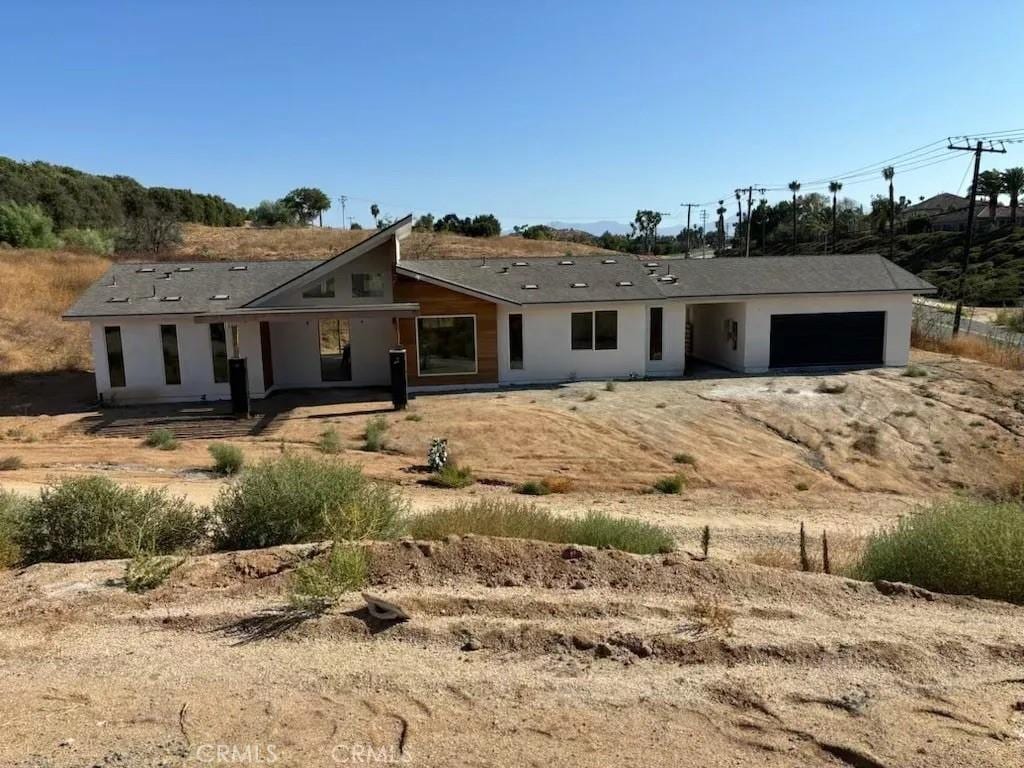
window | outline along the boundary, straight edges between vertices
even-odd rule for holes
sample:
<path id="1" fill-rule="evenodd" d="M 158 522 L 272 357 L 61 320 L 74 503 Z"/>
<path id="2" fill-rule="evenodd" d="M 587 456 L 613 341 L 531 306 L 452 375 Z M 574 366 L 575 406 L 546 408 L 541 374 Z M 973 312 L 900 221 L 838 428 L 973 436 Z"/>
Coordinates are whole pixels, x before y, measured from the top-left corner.
<path id="1" fill-rule="evenodd" d="M 475 316 L 447 316 L 443 317 L 417 317 L 417 345 L 419 374 L 424 375 L 439 375 L 472 374 L 477 373 L 476 348 L 476 331 Z"/>
<path id="2" fill-rule="evenodd" d="M 509 347 L 510 369 L 517 370 L 523 369 L 523 314 L 510 314 L 508 318 L 509 328 Z"/>
<path id="3" fill-rule="evenodd" d="M 658 361 L 662 360 L 663 351 L 663 308 L 659 307 L 651 307 L 649 313 L 649 360 L 654 361 Z"/>
<path id="4" fill-rule="evenodd" d="M 212 323 L 209 327 L 213 373 L 213 379 L 215 383 L 224 383 L 229 381 L 228 366 L 227 339 L 224 323 Z"/>
<path id="5" fill-rule="evenodd" d="M 178 344 L 176 325 L 160 325 L 160 334 L 162 346 L 165 380 L 166 385 L 180 385 L 181 381 Z"/>
<path id="6" fill-rule="evenodd" d="M 617 311 L 597 311 L 595 314 L 595 349 L 600 350 L 612 350 L 617 349 Z"/>
<path id="7" fill-rule="evenodd" d="M 617 311 L 611 310 L 604 311 L 571 313 L 571 349 L 576 350 L 612 350 L 617 349 Z"/>
<path id="8" fill-rule="evenodd" d="M 354 273 L 351 275 L 352 281 L 352 293 L 353 297 L 361 298 L 370 297 L 383 297 L 385 294 L 385 283 L 384 274 L 380 273 Z"/>
<path id="9" fill-rule="evenodd" d="M 114 326 L 104 328 L 106 350 L 110 383 L 110 387 L 122 387 L 126 386 L 125 370 L 120 327 Z"/>
<path id="10" fill-rule="evenodd" d="M 593 315 L 590 311 L 581 313 L 572 313 L 571 320 L 571 348 L 574 350 L 589 350 L 593 348 Z"/>
<path id="11" fill-rule="evenodd" d="M 319 345 L 321 372 L 321 380 L 326 382 L 333 381 L 351 381 L 351 350 L 349 321 L 340 319 L 329 319 L 319 321 Z"/>
<path id="12" fill-rule="evenodd" d="M 306 289 L 302 294 L 302 298 L 333 298 L 335 295 L 335 281 L 334 277 L 329 277 L 316 285 Z"/>

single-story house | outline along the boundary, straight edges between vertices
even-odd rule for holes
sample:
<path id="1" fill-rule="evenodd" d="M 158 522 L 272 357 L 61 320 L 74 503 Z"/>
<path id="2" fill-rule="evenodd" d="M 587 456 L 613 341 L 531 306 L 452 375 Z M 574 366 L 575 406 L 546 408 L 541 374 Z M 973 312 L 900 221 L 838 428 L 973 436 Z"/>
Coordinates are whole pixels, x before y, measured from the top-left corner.
<path id="1" fill-rule="evenodd" d="M 661 259 L 625 254 L 535 258 L 402 260 L 400 242 L 411 232 L 411 215 L 329 260 L 115 264 L 63 316 L 90 324 L 97 389 L 103 401 L 118 403 L 228 399 L 228 358 L 247 358 L 249 393 L 256 399 L 286 388 L 387 386 L 390 379 L 389 349 L 401 345 L 407 350 L 409 390 L 416 391 L 614 378 L 676 377 L 685 373 L 690 358 L 738 371 L 847 366 L 904 366 L 908 361 L 913 294 L 934 292 L 934 287 L 878 255 L 850 255 L 699 259 Z"/>

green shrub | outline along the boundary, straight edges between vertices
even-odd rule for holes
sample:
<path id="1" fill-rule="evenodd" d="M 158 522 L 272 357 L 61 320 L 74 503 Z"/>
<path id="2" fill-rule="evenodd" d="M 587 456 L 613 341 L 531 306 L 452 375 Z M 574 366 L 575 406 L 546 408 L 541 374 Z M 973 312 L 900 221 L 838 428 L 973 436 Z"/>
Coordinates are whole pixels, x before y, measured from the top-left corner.
<path id="1" fill-rule="evenodd" d="M 678 453 L 673 456 L 673 460 L 675 463 L 695 466 L 697 462 L 696 458 L 691 454 L 687 453 Z"/>
<path id="2" fill-rule="evenodd" d="M 0 471 L 11 471 L 19 469 L 23 467 L 23 461 L 19 456 L 13 455 L 7 455 L 9 456 L 0 457 Z"/>
<path id="3" fill-rule="evenodd" d="M 50 249 L 59 247 L 60 241 L 53 232 L 53 222 L 38 205 L 22 205 L 10 202 L 0 202 L 0 241 L 19 248 L 37 248 Z"/>
<path id="4" fill-rule="evenodd" d="M 652 487 L 657 491 L 666 494 L 679 494 L 685 486 L 685 479 L 679 474 L 657 479 Z"/>
<path id="5" fill-rule="evenodd" d="M 286 454 L 248 466 L 231 485 L 223 489 L 214 504 L 213 513 L 220 526 L 216 543 L 220 549 L 245 549 L 332 539 L 388 538 L 396 534 L 401 526 L 405 502 L 394 488 L 368 480 L 357 467 L 314 456 Z"/>
<path id="6" fill-rule="evenodd" d="M 89 228 L 82 229 L 66 229 L 60 232 L 60 237 L 65 248 L 72 251 L 84 252 L 107 256 L 113 255 L 115 247 L 115 236 L 111 233 Z"/>
<path id="7" fill-rule="evenodd" d="M 405 421 L 418 422 L 422 421 L 422 415 L 417 413 L 410 413 L 405 416 Z"/>
<path id="8" fill-rule="evenodd" d="M 331 427 L 320 433 L 317 443 L 317 448 L 321 453 L 328 454 L 336 454 L 342 452 L 342 441 L 337 429 Z"/>
<path id="9" fill-rule="evenodd" d="M 209 525 L 206 515 L 183 498 L 170 496 L 165 489 L 143 489 L 119 486 L 107 478 L 95 476 L 60 479 L 45 487 L 38 498 L 28 502 L 17 532 L 17 540 L 25 560 L 31 563 L 44 561 L 71 562 L 101 559 L 131 557 L 141 553 L 168 554 L 192 548 L 203 542 Z"/>
<path id="10" fill-rule="evenodd" d="M 128 591 L 138 593 L 149 591 L 161 585 L 171 573 L 175 569 L 185 561 L 181 558 L 162 556 L 156 556 L 144 553 L 140 553 L 127 562 L 125 568 L 125 586 Z"/>
<path id="11" fill-rule="evenodd" d="M 241 448 L 230 444 L 217 442 L 209 445 L 208 450 L 214 462 L 214 468 L 217 473 L 225 476 L 236 474 L 240 471 L 244 463 L 244 454 Z"/>
<path id="12" fill-rule="evenodd" d="M 451 534 L 466 534 L 531 539 L 562 543 L 571 543 L 617 549 L 642 554 L 670 551 L 674 546 L 673 539 L 666 531 L 643 522 L 612 517 L 601 513 L 590 513 L 579 519 L 559 516 L 525 503 L 511 500 L 486 499 L 471 503 L 462 503 L 413 517 L 409 524 L 409 532 L 414 538 L 441 539 Z"/>
<path id="13" fill-rule="evenodd" d="M 364 441 L 363 450 L 373 452 L 378 452 L 384 450 L 387 442 L 386 433 L 389 426 L 386 417 L 379 415 L 370 419 L 367 423 L 364 434 Z"/>
<path id="14" fill-rule="evenodd" d="M 366 583 L 369 563 L 369 558 L 365 550 L 359 546 L 345 545 L 335 542 L 328 556 L 299 566 L 293 574 L 290 587 L 290 598 L 293 605 L 304 610 L 322 610 L 335 601 L 340 595 L 360 588 Z"/>
<path id="15" fill-rule="evenodd" d="M 161 450 L 175 450 L 179 445 L 173 433 L 169 429 L 163 428 L 159 428 L 152 431 L 146 438 L 145 443 L 147 447 L 157 448 Z"/>
<path id="16" fill-rule="evenodd" d="M 529 480 L 516 487 L 516 492 L 522 494 L 535 496 L 548 495 L 553 491 L 544 480 Z"/>
<path id="17" fill-rule="evenodd" d="M 809 490 L 809 485 L 807 482 L 802 481 L 795 483 L 795 489 L 798 491 L 805 491 Z"/>
<path id="18" fill-rule="evenodd" d="M 429 484 L 439 487 L 450 488 L 454 489 L 467 487 L 473 484 L 474 480 L 472 473 L 469 467 L 461 467 L 451 462 L 449 462 L 439 471 L 432 474 L 428 480 Z"/>
<path id="19" fill-rule="evenodd" d="M 998 502 L 963 499 L 951 502 L 936 504 L 902 520 L 894 527 L 875 534 L 869 540 L 861 559 L 851 573 L 855 578 L 907 582 L 936 592 L 970 595 L 1024 604 L 1024 504 L 1017 502 Z"/>
<path id="20" fill-rule="evenodd" d="M 848 387 L 848 383 L 823 380 L 818 383 L 816 390 L 817 392 L 825 394 L 840 394 L 846 391 Z"/>
<path id="21" fill-rule="evenodd" d="M 923 367 L 912 363 L 905 368 L 901 375 L 905 377 L 918 378 L 928 376 L 927 370 Z"/>
<path id="22" fill-rule="evenodd" d="M 28 503 L 28 499 L 16 493 L 0 489 L 0 568 L 11 567 L 20 561 L 19 530 Z"/>

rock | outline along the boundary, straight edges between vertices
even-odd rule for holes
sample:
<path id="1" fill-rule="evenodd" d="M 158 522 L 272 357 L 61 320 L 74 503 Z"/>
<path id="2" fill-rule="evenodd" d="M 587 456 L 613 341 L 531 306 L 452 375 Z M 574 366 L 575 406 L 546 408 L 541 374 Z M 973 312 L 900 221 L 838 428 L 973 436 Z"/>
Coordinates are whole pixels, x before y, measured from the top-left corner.
<path id="1" fill-rule="evenodd" d="M 474 637 L 470 637 L 461 647 L 462 651 L 471 652 L 478 651 L 483 647 L 480 641 Z"/>
<path id="2" fill-rule="evenodd" d="M 433 542 L 419 542 L 417 546 L 422 554 L 426 557 L 431 557 L 433 553 Z"/>
<path id="3" fill-rule="evenodd" d="M 445 540 L 447 544 L 457 544 L 461 541 L 461 537 L 456 534 L 449 534 Z"/>
<path id="4" fill-rule="evenodd" d="M 595 656 L 599 658 L 610 658 L 613 654 L 613 650 L 611 646 L 604 642 L 596 643 L 595 652 Z"/>
<path id="5" fill-rule="evenodd" d="M 570 588 L 574 590 L 581 590 L 586 589 L 587 586 L 585 582 L 581 580 L 576 580 L 571 584 Z"/>
<path id="6" fill-rule="evenodd" d="M 643 641 L 636 646 L 633 651 L 639 658 L 648 658 L 654 654 L 654 650 L 650 643 Z"/>
<path id="7" fill-rule="evenodd" d="M 892 582 L 884 580 L 876 580 L 874 585 L 878 592 L 884 595 L 891 596 L 902 596 L 927 600 L 927 601 L 935 601 L 935 594 L 923 588 L 913 585 L 900 582 Z"/>
<path id="8" fill-rule="evenodd" d="M 513 577 L 507 577 L 502 580 L 502 587 L 517 587 L 522 586 L 522 582 L 518 579 Z"/>
<path id="9" fill-rule="evenodd" d="M 577 634 L 572 636 L 571 641 L 574 648 L 581 651 L 586 651 L 594 649 L 598 644 L 596 640 L 590 636 L 585 634 Z"/>
<path id="10" fill-rule="evenodd" d="M 67 738 L 58 743 L 58 747 L 69 748 L 73 746 L 76 740 L 72 738 Z"/>
<path id="11" fill-rule="evenodd" d="M 584 551 L 580 548 L 574 545 L 569 545 L 561 552 L 561 557 L 566 560 L 578 560 L 585 557 Z"/>
<path id="12" fill-rule="evenodd" d="M 408 621 L 410 618 L 409 614 L 401 607 L 384 599 L 363 591 L 362 596 L 367 605 L 367 610 L 373 618 L 383 621 Z"/>

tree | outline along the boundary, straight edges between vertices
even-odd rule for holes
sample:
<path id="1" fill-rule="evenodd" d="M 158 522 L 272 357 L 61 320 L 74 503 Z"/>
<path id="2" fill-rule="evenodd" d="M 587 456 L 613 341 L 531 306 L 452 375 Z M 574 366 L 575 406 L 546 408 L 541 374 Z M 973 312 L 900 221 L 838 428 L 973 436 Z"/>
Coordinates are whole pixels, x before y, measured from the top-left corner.
<path id="1" fill-rule="evenodd" d="M 888 183 L 889 205 L 889 220 L 890 240 L 889 259 L 894 258 L 895 242 L 895 224 L 896 212 L 894 196 L 894 187 L 893 182 L 894 174 L 894 170 L 893 166 L 888 166 L 882 170 L 883 177 Z"/>
<path id="2" fill-rule="evenodd" d="M 17 248 L 57 248 L 60 242 L 53 232 L 53 223 L 38 205 L 22 205 L 12 202 L 0 202 L 0 242 L 7 243 Z"/>
<path id="3" fill-rule="evenodd" d="M 1024 189 L 1024 167 L 1016 167 L 1007 169 L 1002 173 L 1003 185 L 1004 191 L 1008 193 L 1010 198 L 1010 225 L 1015 227 L 1017 218 L 1017 211 L 1019 203 L 1019 198 Z"/>
<path id="4" fill-rule="evenodd" d="M 990 222 L 993 227 L 995 225 L 998 203 L 998 196 L 1003 191 L 1004 183 L 1002 174 L 994 170 L 989 170 L 979 174 L 978 181 L 978 193 L 988 196 L 988 206 Z"/>
<path id="5" fill-rule="evenodd" d="M 724 205 L 724 200 L 719 200 L 716 212 L 718 216 L 717 224 L 718 246 L 719 249 L 723 249 L 725 242 L 725 231 L 724 214 L 726 213 L 726 209 Z"/>
<path id="6" fill-rule="evenodd" d="M 380 210 L 379 206 L 374 202 L 370 207 L 371 214 L 374 219 L 376 226 L 379 220 Z"/>
<path id="7" fill-rule="evenodd" d="M 319 223 L 322 228 L 322 213 L 331 208 L 331 201 L 323 191 L 317 188 L 295 188 L 279 201 L 292 211 L 296 219 L 300 222 L 307 225 L 311 223 L 313 219 L 319 217 Z"/>
<path id="8" fill-rule="evenodd" d="M 262 226 L 293 226 L 296 222 L 296 215 L 294 209 L 285 204 L 283 200 L 272 201 L 264 200 L 255 208 L 250 211 L 250 218 L 254 224 Z"/>
<path id="9" fill-rule="evenodd" d="M 795 180 L 789 183 L 788 187 L 792 193 L 793 200 L 792 201 L 793 208 L 792 213 L 793 247 L 793 253 L 796 254 L 798 245 L 797 232 L 798 207 L 797 198 L 797 192 L 801 189 L 801 184 Z"/>
<path id="10" fill-rule="evenodd" d="M 429 232 L 433 230 L 434 224 L 434 216 L 428 212 L 427 214 L 421 215 L 416 221 L 413 226 L 413 231 L 420 232 Z"/>
<path id="11" fill-rule="evenodd" d="M 631 225 L 631 232 L 633 237 L 640 237 L 643 244 L 645 253 L 650 253 L 652 246 L 656 239 L 656 234 L 657 226 L 662 222 L 662 215 L 655 211 L 647 209 L 648 210 L 637 210 L 635 217 Z"/>
<path id="12" fill-rule="evenodd" d="M 842 183 L 838 181 L 833 181 L 829 183 L 829 191 L 833 194 L 831 223 L 832 235 L 833 251 L 835 250 L 837 239 L 837 207 L 838 201 L 837 197 L 838 193 L 843 187 Z"/>

